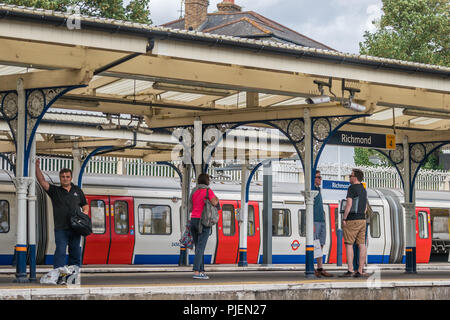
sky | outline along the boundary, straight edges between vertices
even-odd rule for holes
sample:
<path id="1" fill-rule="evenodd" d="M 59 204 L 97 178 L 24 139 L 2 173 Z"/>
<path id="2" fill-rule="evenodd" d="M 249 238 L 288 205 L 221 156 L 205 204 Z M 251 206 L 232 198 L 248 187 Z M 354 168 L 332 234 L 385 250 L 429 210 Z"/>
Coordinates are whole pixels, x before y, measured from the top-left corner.
<path id="1" fill-rule="evenodd" d="M 339 51 L 347 53 L 359 54 L 359 42 L 363 41 L 364 31 L 374 31 L 373 21 L 381 16 L 382 0 L 256 0 L 235 0 L 236 4 L 242 6 L 244 11 L 254 11 L 266 17 Z M 181 0 L 150 0 L 150 6 L 151 18 L 155 26 L 180 18 Z M 223 0 L 210 0 L 208 12 L 217 12 L 217 4 Z"/>

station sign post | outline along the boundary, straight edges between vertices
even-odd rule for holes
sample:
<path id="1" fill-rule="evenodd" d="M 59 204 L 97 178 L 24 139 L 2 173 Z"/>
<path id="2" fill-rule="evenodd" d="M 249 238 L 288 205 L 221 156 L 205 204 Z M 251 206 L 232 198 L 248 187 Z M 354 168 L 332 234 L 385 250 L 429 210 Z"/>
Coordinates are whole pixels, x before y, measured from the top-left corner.
<path id="1" fill-rule="evenodd" d="M 322 180 L 322 194 L 325 199 L 335 199 L 339 200 L 339 207 L 340 209 L 342 199 L 346 198 L 347 191 L 350 185 L 350 182 L 346 181 L 326 180 Z M 338 212 L 338 224 L 336 228 L 337 246 L 337 266 L 342 266 L 342 254 L 343 240 L 342 219 L 341 214 L 342 213 Z"/>

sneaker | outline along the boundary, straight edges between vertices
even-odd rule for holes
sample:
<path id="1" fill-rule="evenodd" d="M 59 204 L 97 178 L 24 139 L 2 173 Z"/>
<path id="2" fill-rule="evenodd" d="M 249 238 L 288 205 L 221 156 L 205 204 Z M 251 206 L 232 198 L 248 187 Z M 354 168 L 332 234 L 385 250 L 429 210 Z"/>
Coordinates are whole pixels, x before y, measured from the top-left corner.
<path id="1" fill-rule="evenodd" d="M 348 271 L 347 272 L 341 275 L 338 276 L 342 278 L 345 277 L 352 277 L 354 274 L 354 272 Z"/>
<path id="2" fill-rule="evenodd" d="M 205 273 L 201 273 L 197 275 L 195 275 L 194 274 L 193 279 L 208 280 L 209 279 L 209 275 L 208 277 Z"/>

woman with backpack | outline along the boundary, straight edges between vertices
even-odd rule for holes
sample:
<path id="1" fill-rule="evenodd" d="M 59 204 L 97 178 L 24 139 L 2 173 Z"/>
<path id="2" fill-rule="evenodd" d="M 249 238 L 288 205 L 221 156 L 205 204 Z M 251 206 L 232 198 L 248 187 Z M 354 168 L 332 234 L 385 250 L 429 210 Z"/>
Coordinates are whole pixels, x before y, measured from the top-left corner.
<path id="1" fill-rule="evenodd" d="M 194 242 L 195 248 L 195 253 L 193 269 L 194 274 L 193 278 L 206 280 L 210 278 L 205 274 L 204 265 L 204 253 L 209 235 L 212 227 L 205 227 L 201 222 L 202 213 L 205 205 L 205 201 L 209 200 L 213 206 L 217 206 L 219 202 L 213 191 L 209 187 L 210 179 L 208 174 L 203 173 L 198 176 L 197 186 L 192 191 L 189 200 L 189 212 L 191 212 L 191 218 L 190 227 Z"/>

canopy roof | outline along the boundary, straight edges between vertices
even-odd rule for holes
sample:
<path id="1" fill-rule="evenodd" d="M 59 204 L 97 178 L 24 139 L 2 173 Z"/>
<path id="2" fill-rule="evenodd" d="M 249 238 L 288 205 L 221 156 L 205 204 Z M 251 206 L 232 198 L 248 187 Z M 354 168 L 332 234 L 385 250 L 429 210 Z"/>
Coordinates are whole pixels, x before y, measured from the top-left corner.
<path id="1" fill-rule="evenodd" d="M 450 140 L 450 79 L 450 68 L 389 59 L 343 53 L 331 50 L 305 47 L 298 45 L 173 29 L 99 18 L 73 16 L 63 13 L 0 4 L 0 92 L 15 90 L 17 79 L 23 77 L 26 88 L 43 88 L 76 85 L 86 85 L 63 96 L 52 108 L 90 111 L 105 114 L 133 115 L 136 125 L 142 116 L 141 127 L 153 129 L 193 125 L 195 119 L 211 124 L 252 122 L 254 126 L 266 127 L 258 122 L 268 120 L 302 118 L 305 107 L 309 109 L 312 117 L 354 115 L 358 113 L 341 106 L 349 97 L 348 91 L 342 91 L 342 85 L 361 90 L 355 94 L 353 101 L 365 106 L 369 116 L 354 120 L 342 130 L 395 133 L 399 142 L 405 134 L 414 142 Z M 323 92 L 332 97 L 331 102 L 316 105 L 306 104 L 305 98 L 320 95 L 315 79 L 327 83 L 331 77 L 332 85 Z M 156 149 L 145 147 L 140 156 L 149 160 Z"/>

